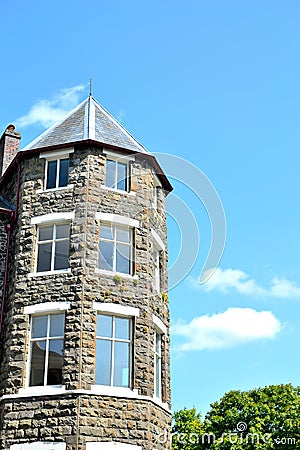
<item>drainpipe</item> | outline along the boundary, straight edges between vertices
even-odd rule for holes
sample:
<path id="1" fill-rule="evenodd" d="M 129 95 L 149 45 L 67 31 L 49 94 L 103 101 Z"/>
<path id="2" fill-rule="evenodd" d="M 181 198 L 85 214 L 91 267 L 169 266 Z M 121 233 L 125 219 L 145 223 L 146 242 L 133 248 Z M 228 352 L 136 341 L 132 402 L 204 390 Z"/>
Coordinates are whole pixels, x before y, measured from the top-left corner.
<path id="1" fill-rule="evenodd" d="M 6 250 L 5 262 L 4 275 L 3 286 L 1 306 L 0 315 L 0 335 L 1 337 L 3 319 L 4 313 L 5 300 L 7 284 L 8 273 L 9 257 L 9 250 L 12 230 L 17 218 L 18 209 L 19 201 L 20 181 L 21 169 L 19 160 L 17 155 L 16 159 L 18 170 L 17 174 L 16 191 L 16 203 L 14 211 L 3 211 L 9 215 L 9 221 L 6 226 L 7 237 Z"/>

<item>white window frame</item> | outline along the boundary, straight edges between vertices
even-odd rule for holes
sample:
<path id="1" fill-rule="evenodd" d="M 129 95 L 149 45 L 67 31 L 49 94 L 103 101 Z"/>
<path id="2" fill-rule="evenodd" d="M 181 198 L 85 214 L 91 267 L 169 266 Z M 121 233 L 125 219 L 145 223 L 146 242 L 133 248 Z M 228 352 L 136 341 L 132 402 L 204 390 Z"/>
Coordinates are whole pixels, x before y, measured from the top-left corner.
<path id="1" fill-rule="evenodd" d="M 154 289 L 158 292 L 160 292 L 160 260 L 161 250 L 159 249 L 154 245 L 153 248 L 153 252 L 154 268 L 153 283 Z"/>
<path id="2" fill-rule="evenodd" d="M 162 398 L 162 339 L 163 335 L 156 327 L 154 330 L 154 396 L 160 399 Z M 157 343 L 158 345 L 159 350 L 157 352 Z M 157 377 L 158 379 L 158 385 L 157 382 Z"/>
<path id="3" fill-rule="evenodd" d="M 69 184 L 68 182 L 66 186 L 58 187 L 59 182 L 60 166 L 60 160 L 65 159 L 69 159 L 69 155 L 74 152 L 74 148 L 69 148 L 71 149 L 58 150 L 60 151 L 41 153 L 38 157 L 43 158 L 46 160 L 45 164 L 44 185 L 42 190 L 38 190 L 37 192 L 41 192 L 46 191 L 46 192 L 60 190 L 73 187 L 74 186 Z M 47 188 L 47 183 L 48 163 L 51 161 L 57 161 L 56 181 L 55 186 L 54 188 Z"/>
<path id="4" fill-rule="evenodd" d="M 112 270 L 102 268 L 98 267 L 100 271 L 101 270 L 109 272 L 116 274 L 133 276 L 133 257 L 134 253 L 133 242 L 133 230 L 131 227 L 127 227 L 123 225 L 116 224 L 107 222 L 101 222 L 100 227 L 99 252 L 100 250 L 100 242 L 110 242 L 113 246 L 113 265 Z M 129 249 L 129 272 L 119 272 L 116 270 L 117 258 L 117 252 L 118 244 L 126 245 Z M 127 231 L 129 228 L 129 243 L 125 243 L 117 240 L 117 230 L 123 229 Z M 110 226 L 112 229 L 113 239 L 101 238 L 101 226 Z"/>
<path id="5" fill-rule="evenodd" d="M 101 225 L 106 225 L 127 228 L 131 229 L 130 257 L 130 273 L 117 272 L 115 269 L 116 267 L 116 260 L 115 256 L 116 252 L 116 242 L 114 239 L 114 265 L 113 270 L 101 269 L 100 270 L 99 266 L 95 269 L 95 273 L 103 274 L 108 275 L 119 275 L 125 278 L 137 279 L 138 277 L 133 273 L 134 265 L 134 257 L 135 253 L 134 244 L 134 237 L 133 233 L 135 228 L 139 228 L 140 224 L 138 220 L 134 219 L 124 216 L 116 214 L 108 213 L 103 213 L 97 212 L 95 216 L 96 220 L 100 220 L 100 235 L 99 246 L 100 248 L 101 234 Z"/>
<path id="6" fill-rule="evenodd" d="M 33 277 L 49 275 L 63 273 L 71 273 L 71 268 L 62 269 L 56 270 L 52 270 L 41 272 L 37 272 L 38 260 L 38 248 L 39 242 L 38 238 L 39 232 L 39 227 L 46 225 L 52 226 L 53 225 L 69 224 L 70 228 L 69 239 L 69 243 L 71 236 L 71 222 L 75 217 L 75 212 L 63 212 L 59 213 L 52 213 L 40 216 L 36 216 L 31 219 L 31 225 L 37 225 L 37 230 L 35 250 L 35 255 L 34 272 L 29 274 L 28 273 L 28 277 Z M 54 247 L 52 244 L 52 248 L 51 269 L 53 266 L 53 259 Z"/>
<path id="7" fill-rule="evenodd" d="M 158 178 L 156 174 L 154 174 L 154 179 L 153 196 L 153 207 L 157 212 L 158 206 L 158 187 L 161 187 L 161 183 Z"/>
<path id="8" fill-rule="evenodd" d="M 152 230 L 151 231 L 152 238 L 153 244 L 153 258 L 154 262 L 153 281 L 153 285 L 154 289 L 158 292 L 160 292 L 161 286 L 160 278 L 161 274 L 160 267 L 160 260 L 162 252 L 165 251 L 165 246 L 162 240 L 159 236 L 156 231 Z"/>
<path id="9" fill-rule="evenodd" d="M 112 343 L 111 348 L 111 355 L 110 359 L 111 363 L 110 368 L 110 385 L 105 385 L 109 388 L 116 388 L 120 389 L 124 388 L 127 389 L 131 389 L 132 377 L 133 351 L 133 317 L 129 316 L 124 316 L 117 314 L 109 312 L 98 311 L 97 312 L 97 321 L 98 319 L 98 315 L 107 316 L 112 318 L 112 336 L 110 337 L 100 336 L 96 335 L 96 341 L 101 340 L 109 341 Z M 115 344 L 117 342 L 123 342 L 129 345 L 129 353 L 128 376 L 129 386 L 115 386 L 113 382 L 114 378 L 115 366 L 114 356 Z M 129 320 L 129 339 L 123 339 L 115 337 L 115 318 L 123 318 Z M 97 366 L 97 360 L 96 362 L 96 368 Z"/>
<path id="10" fill-rule="evenodd" d="M 105 185 L 101 186 L 103 188 L 121 193 L 130 193 L 130 176 L 131 178 L 130 169 L 130 162 L 135 160 L 135 158 L 129 155 L 125 155 L 107 150 L 104 150 L 103 153 L 106 157 L 106 161 L 108 160 L 115 161 L 117 164 L 116 163 L 115 177 L 114 175 L 115 181 L 115 185 L 117 185 L 117 167 L 118 163 L 119 163 L 123 164 L 127 166 L 126 175 L 126 190 L 120 189 L 108 186 L 107 187 L 106 180 L 106 164 L 105 167 Z"/>
<path id="11" fill-rule="evenodd" d="M 66 443 L 62 442 L 58 442 L 38 441 L 36 442 L 29 443 L 15 444 L 11 446 L 10 445 L 10 450 L 65 450 L 66 448 Z"/>
<path id="12" fill-rule="evenodd" d="M 57 225 L 68 225 L 70 226 L 70 222 L 66 221 L 61 221 L 56 223 L 46 224 L 39 224 L 37 227 L 36 251 L 35 269 L 35 273 L 41 274 L 54 273 L 60 273 L 69 271 L 69 267 L 61 269 L 54 269 L 55 259 L 55 255 L 56 243 L 68 240 L 70 245 L 70 228 L 69 229 L 69 236 L 66 238 L 56 238 L 56 229 Z M 51 243 L 51 253 L 50 270 L 46 271 L 37 271 L 38 265 L 38 259 L 39 245 L 42 243 Z M 41 241 L 39 240 L 39 236 L 41 228 L 48 226 L 52 226 L 53 228 L 52 239 Z"/>
<path id="13" fill-rule="evenodd" d="M 47 375 L 49 358 L 49 340 L 55 340 L 62 339 L 64 344 L 65 339 L 65 335 L 61 336 L 49 337 L 50 321 L 50 316 L 64 313 L 66 309 L 69 309 L 70 305 L 69 303 L 61 302 L 59 306 L 51 307 L 50 303 L 29 306 L 26 311 L 26 306 L 24 309 L 24 314 L 30 314 L 30 327 L 29 348 L 27 366 L 26 383 L 27 389 L 34 390 L 48 389 L 52 390 L 53 389 L 64 388 L 62 384 L 58 385 L 49 385 L 45 383 Z M 46 340 L 45 372 L 44 373 L 44 384 L 41 386 L 30 386 L 31 356 L 32 356 L 31 347 L 31 343 L 40 340 Z M 31 338 L 32 330 L 33 317 L 40 317 L 42 316 L 47 316 L 47 336 L 40 338 Z M 33 313 L 28 311 L 36 311 Z M 43 306 L 45 309 L 41 310 Z"/>
<path id="14" fill-rule="evenodd" d="M 152 319 L 154 326 L 154 346 L 153 350 L 154 358 L 154 397 L 160 401 L 162 401 L 162 361 L 163 357 L 162 350 L 162 342 L 167 333 L 167 328 L 160 318 L 153 314 Z M 158 335 L 160 338 L 160 351 L 158 355 L 156 348 L 156 342 Z M 156 380 L 157 370 L 159 371 L 159 396 L 157 396 L 157 384 Z M 159 361 L 159 367 L 157 367 L 157 358 Z"/>

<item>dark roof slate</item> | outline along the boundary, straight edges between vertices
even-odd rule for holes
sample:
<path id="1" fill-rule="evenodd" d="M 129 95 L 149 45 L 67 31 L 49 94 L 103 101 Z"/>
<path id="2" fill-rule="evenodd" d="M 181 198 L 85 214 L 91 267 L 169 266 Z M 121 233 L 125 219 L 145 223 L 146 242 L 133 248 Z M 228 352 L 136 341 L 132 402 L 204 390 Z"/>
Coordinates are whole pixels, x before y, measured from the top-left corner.
<path id="1" fill-rule="evenodd" d="M 119 147 L 141 153 L 149 153 L 113 116 L 109 113 L 91 96 L 90 96 L 58 122 L 53 125 L 25 147 L 23 151 L 54 146 L 57 145 L 72 143 L 89 139 L 98 141 L 102 143 Z"/>

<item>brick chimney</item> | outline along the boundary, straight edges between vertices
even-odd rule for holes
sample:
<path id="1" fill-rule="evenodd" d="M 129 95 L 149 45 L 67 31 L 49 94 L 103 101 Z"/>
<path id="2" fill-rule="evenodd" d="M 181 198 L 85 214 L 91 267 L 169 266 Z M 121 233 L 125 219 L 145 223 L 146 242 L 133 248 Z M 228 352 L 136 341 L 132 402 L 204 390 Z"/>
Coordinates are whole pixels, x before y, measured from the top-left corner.
<path id="1" fill-rule="evenodd" d="M 15 132 L 15 126 L 11 124 L 7 126 L 7 127 L 0 140 L 0 176 L 2 176 L 16 155 L 19 149 L 21 136 L 19 132 Z"/>

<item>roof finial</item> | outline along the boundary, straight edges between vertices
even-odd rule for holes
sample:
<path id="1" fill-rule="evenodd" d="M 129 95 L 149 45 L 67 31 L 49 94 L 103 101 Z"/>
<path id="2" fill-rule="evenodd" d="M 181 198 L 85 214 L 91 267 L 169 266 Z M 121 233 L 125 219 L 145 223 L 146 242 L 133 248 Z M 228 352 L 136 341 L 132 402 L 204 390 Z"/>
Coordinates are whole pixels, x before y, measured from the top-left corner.
<path id="1" fill-rule="evenodd" d="M 90 78 L 90 91 L 89 95 L 92 96 L 92 78 Z"/>

